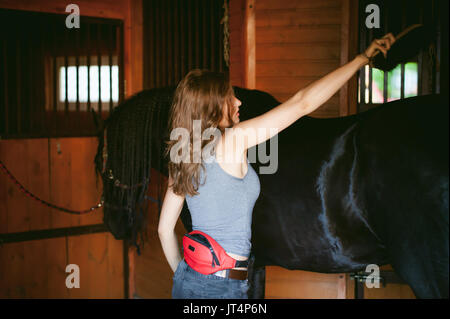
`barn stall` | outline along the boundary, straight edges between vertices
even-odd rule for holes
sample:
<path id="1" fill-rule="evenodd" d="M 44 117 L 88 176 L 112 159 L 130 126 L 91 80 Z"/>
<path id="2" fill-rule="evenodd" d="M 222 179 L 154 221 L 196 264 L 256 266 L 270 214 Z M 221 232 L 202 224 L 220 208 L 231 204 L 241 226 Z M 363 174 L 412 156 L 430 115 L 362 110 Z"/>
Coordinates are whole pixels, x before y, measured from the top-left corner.
<path id="1" fill-rule="evenodd" d="M 302 0 L 279 1 L 267 0 L 189 1 L 78 1 L 81 28 L 67 28 L 67 3 L 59 0 L 21 2 L 0 0 L 1 33 L 0 112 L 0 156 L 2 172 L 0 176 L 0 297 L 5 298 L 170 298 L 173 274 L 163 254 L 157 232 L 161 200 L 166 188 L 166 176 L 153 168 L 146 198 L 148 202 L 147 241 L 139 254 L 127 241 L 115 239 L 103 222 L 102 181 L 96 174 L 94 161 L 97 151 L 101 119 L 106 120 L 113 110 L 128 98 L 145 89 L 164 88 L 176 85 L 187 72 L 194 68 L 205 68 L 229 73 L 232 85 L 267 92 L 280 102 L 284 102 L 298 90 L 350 60 L 367 46 L 371 39 L 390 31 L 395 34 L 414 23 L 432 24 L 439 32 L 432 51 L 423 51 L 388 73 L 369 67 L 362 69 L 343 88 L 311 116 L 319 118 L 343 117 L 372 109 L 383 103 L 414 96 L 448 91 L 448 3 L 444 1 L 412 1 Z M 411 288 L 387 265 L 381 265 L 382 286 L 369 289 L 363 284 L 366 273 L 323 273 L 266 266 L 264 298 L 416 298 Z M 380 8 L 381 26 L 373 29 L 366 28 L 366 7 L 373 2 Z M 67 278 L 72 271 L 68 265 L 77 265 L 80 271 L 80 288 L 67 288 Z M 186 230 L 179 219 L 176 230 L 180 241 Z"/>

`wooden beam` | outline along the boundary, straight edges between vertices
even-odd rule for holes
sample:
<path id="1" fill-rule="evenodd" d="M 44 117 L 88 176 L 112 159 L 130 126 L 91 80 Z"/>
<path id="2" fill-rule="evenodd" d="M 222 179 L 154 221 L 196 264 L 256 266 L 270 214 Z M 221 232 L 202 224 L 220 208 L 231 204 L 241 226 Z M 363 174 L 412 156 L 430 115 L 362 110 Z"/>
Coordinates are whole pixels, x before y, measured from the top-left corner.
<path id="1" fill-rule="evenodd" d="M 244 26 L 243 53 L 244 54 L 243 58 L 245 74 L 244 75 L 244 87 L 250 89 L 255 89 L 256 85 L 256 68 L 255 70 L 256 63 L 255 58 L 256 60 L 255 48 L 256 50 L 255 31 L 255 0 L 245 0 Z"/>
<path id="2" fill-rule="evenodd" d="M 124 21 L 124 64 L 126 83 L 126 92 L 125 96 L 128 97 L 143 90 L 143 27 L 142 0 L 127 0 L 126 6 L 127 8 L 127 15 Z"/>
<path id="3" fill-rule="evenodd" d="M 87 16 L 109 18 L 120 19 L 124 19 L 125 11 L 123 7 L 123 1 L 116 1 L 100 0 L 96 1 L 84 0 L 75 1 L 79 8 L 81 16 Z M 68 15 L 69 13 L 65 11 L 67 6 L 72 2 L 64 0 L 29 0 L 25 1 L 7 0 L 0 0 L 0 8 L 19 10 L 33 11 L 42 12 L 62 14 Z"/>
<path id="4" fill-rule="evenodd" d="M 39 240 L 53 238 L 72 236 L 76 236 L 95 233 L 104 232 L 109 232 L 104 224 L 96 224 L 94 225 L 80 226 L 76 227 L 56 228 L 50 229 L 36 230 L 21 232 L 10 233 L 0 234 L 0 248 L 2 244 L 21 242 L 26 241 Z"/>
<path id="5" fill-rule="evenodd" d="M 346 299 L 347 295 L 347 287 L 346 282 L 347 282 L 346 278 L 346 274 L 342 273 L 341 275 L 340 273 L 337 282 L 337 299 Z"/>
<path id="6" fill-rule="evenodd" d="M 124 21 L 124 64 L 126 84 L 125 98 L 129 97 L 143 90 L 143 12 L 142 14 L 143 5 L 142 0 L 126 0 L 127 15 Z M 136 287 L 135 282 L 136 278 L 135 265 L 136 252 L 134 246 L 129 246 L 124 243 L 124 263 L 125 299 L 133 299 L 136 294 Z"/>
<path id="7" fill-rule="evenodd" d="M 352 60 L 358 53 L 358 48 L 357 44 L 358 36 L 358 0 L 341 0 L 341 48 L 340 61 L 342 66 Z M 340 89 L 340 105 L 339 116 L 345 116 L 357 113 L 357 76 L 356 74 Z"/>

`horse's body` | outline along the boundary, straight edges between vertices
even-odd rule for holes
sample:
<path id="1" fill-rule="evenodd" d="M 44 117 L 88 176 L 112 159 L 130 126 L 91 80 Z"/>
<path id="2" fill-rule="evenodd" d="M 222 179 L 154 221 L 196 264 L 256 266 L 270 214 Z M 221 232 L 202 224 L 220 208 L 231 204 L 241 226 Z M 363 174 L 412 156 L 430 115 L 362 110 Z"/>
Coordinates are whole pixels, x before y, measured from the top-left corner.
<path id="1" fill-rule="evenodd" d="M 273 174 L 260 174 L 261 193 L 254 207 L 252 231 L 253 253 L 255 257 L 255 266 L 276 265 L 286 268 L 330 273 L 349 272 L 365 269 L 368 264 L 391 264 L 396 272 L 410 285 L 418 297 L 448 297 L 448 101 L 437 96 L 424 96 L 385 104 L 376 109 L 353 116 L 329 119 L 319 119 L 304 117 L 277 135 L 278 143 L 278 170 Z M 264 165 L 258 162 L 253 164 L 256 172 Z M 251 106 L 244 101 L 241 113 Z M 247 113 L 255 112 L 256 104 Z"/>
<path id="2" fill-rule="evenodd" d="M 448 161 L 449 157 L 448 116 L 448 97 L 425 96 L 388 103 L 370 111 L 347 117 L 328 119 L 302 118 L 278 134 L 278 170 L 273 174 L 260 174 L 261 192 L 254 209 L 252 231 L 252 255 L 256 260 L 252 270 L 253 297 L 262 297 L 261 280 L 264 274 L 261 270 L 265 265 L 277 265 L 285 268 L 329 273 L 348 272 L 362 270 L 369 264 L 391 264 L 396 272 L 409 284 L 419 298 L 448 297 Z M 235 88 L 236 96 L 243 102 L 240 112 L 242 121 L 263 113 L 280 103 L 267 93 Z M 185 204 L 181 217 L 186 229 L 191 230 L 189 213 Z M 152 92 L 141 92 L 139 99 L 144 102 Z M 166 111 L 157 126 L 164 130 L 160 123 L 167 123 Z M 258 174 L 262 163 L 251 163 Z M 167 174 L 165 166 L 154 167 Z"/>

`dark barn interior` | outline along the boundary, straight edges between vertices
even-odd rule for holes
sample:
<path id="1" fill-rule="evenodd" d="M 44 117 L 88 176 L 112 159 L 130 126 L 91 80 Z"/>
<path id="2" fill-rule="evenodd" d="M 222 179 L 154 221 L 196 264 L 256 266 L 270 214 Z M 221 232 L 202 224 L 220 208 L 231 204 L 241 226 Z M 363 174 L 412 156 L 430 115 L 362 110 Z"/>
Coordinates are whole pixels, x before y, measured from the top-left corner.
<path id="1" fill-rule="evenodd" d="M 160 205 L 155 201 L 149 201 L 148 240 L 140 255 L 122 240 L 116 240 L 103 224 L 103 208 L 99 206 L 103 187 L 95 172 L 94 162 L 100 129 L 96 115 L 105 120 L 116 106 L 142 90 L 174 86 L 193 68 L 203 68 L 230 73 L 231 85 L 268 92 L 280 102 L 286 101 L 298 90 L 351 60 L 374 39 L 390 32 L 397 34 L 407 26 L 418 23 L 434 27 L 438 35 L 430 48 L 388 72 L 366 66 L 311 116 L 322 118 L 347 116 L 375 108 L 383 103 L 413 96 L 448 92 L 448 0 L 383 1 L 377 0 L 166 0 L 118 0 L 78 1 L 81 28 L 67 28 L 67 2 L 59 0 L 0 1 L 0 298 L 170 298 L 173 274 L 164 256 L 157 232 Z M 389 264 L 381 268 L 386 283 L 377 289 L 369 289 L 360 282 L 356 273 L 328 274 L 266 266 L 265 298 L 328 298 L 349 299 L 416 298 L 411 288 L 397 276 Z M 381 11 L 381 26 L 369 29 L 365 25 L 367 4 L 377 4 Z M 148 198 L 160 198 L 166 190 L 167 177 L 153 169 L 152 174 L 163 182 L 149 184 Z M 66 287 L 67 265 L 76 264 L 81 270 L 81 288 L 71 289 Z M 176 232 L 180 240 L 186 231 L 179 219 Z"/>

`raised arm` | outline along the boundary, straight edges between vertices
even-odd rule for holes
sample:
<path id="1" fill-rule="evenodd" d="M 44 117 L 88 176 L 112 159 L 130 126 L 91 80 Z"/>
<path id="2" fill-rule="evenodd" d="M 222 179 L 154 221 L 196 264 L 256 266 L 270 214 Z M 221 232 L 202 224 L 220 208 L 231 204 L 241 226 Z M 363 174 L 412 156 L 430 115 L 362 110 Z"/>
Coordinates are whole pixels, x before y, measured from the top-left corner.
<path id="1" fill-rule="evenodd" d="M 169 181 L 168 186 L 163 203 L 158 228 L 158 232 L 162 247 L 167 260 L 172 270 L 175 271 L 179 263 L 182 259 L 175 231 L 175 226 L 184 204 L 185 196 L 181 196 L 174 193 L 171 186 L 173 183 L 169 175 Z"/>
<path id="2" fill-rule="evenodd" d="M 375 55 L 379 49 L 385 56 L 391 45 L 396 40 L 390 32 L 381 39 L 375 39 L 364 53 L 357 56 L 353 60 L 300 90 L 293 96 L 285 102 L 265 113 L 257 117 L 239 123 L 234 126 L 238 130 L 233 130 L 233 134 L 237 137 L 244 151 L 249 148 L 265 141 L 286 128 L 303 116 L 307 115 L 315 110 L 328 100 L 332 96 L 362 67 L 369 62 L 369 58 Z M 259 131 L 267 132 L 264 134 L 258 134 Z"/>

